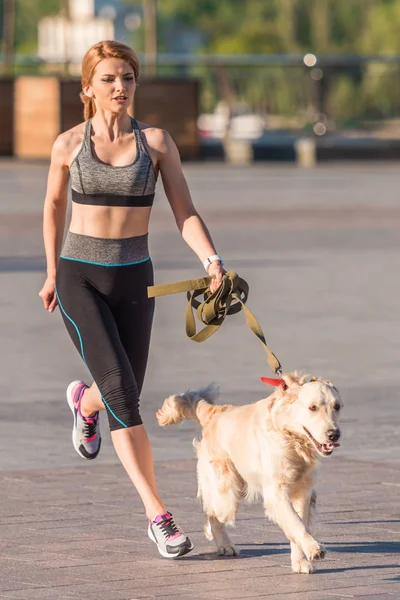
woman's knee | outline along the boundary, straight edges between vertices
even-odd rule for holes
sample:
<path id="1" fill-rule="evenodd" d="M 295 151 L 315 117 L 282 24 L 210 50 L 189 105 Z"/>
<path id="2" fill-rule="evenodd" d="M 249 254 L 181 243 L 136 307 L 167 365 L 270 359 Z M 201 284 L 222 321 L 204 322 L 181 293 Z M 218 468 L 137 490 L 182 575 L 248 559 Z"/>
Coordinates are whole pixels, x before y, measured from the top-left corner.
<path id="1" fill-rule="evenodd" d="M 139 392 L 134 376 L 123 373 L 121 369 L 113 369 L 113 373 L 109 373 L 103 380 L 100 387 L 103 401 L 106 407 L 111 431 L 123 428 L 139 425 L 143 422 L 140 415 L 139 406 Z"/>

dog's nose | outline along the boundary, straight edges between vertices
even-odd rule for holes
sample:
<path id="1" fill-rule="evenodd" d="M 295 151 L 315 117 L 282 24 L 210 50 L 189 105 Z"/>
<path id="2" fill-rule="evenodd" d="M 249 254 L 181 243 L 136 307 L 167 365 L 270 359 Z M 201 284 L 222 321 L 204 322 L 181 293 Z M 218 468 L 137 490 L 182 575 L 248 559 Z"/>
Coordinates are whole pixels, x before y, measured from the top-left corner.
<path id="1" fill-rule="evenodd" d="M 340 430 L 338 429 L 332 429 L 327 431 L 327 435 L 328 439 L 332 442 L 336 442 L 340 437 Z"/>

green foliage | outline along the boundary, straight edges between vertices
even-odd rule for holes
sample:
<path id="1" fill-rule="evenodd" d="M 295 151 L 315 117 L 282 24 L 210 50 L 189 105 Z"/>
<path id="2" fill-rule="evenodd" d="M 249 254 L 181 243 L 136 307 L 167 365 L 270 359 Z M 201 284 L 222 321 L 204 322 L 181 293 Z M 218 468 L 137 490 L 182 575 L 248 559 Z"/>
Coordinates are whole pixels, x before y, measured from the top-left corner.
<path id="1" fill-rule="evenodd" d="M 36 53 L 37 47 L 37 29 L 40 18 L 60 12 L 60 0 L 16 0 L 16 13 L 15 36 L 15 41 L 16 51 L 23 54 Z"/>
<path id="2" fill-rule="evenodd" d="M 400 54 L 400 38 L 399 34 L 400 22 L 400 0 L 393 0 L 390 2 L 380 3 L 372 7 L 368 13 L 366 20 L 366 24 L 360 40 L 360 51 L 372 54 Z"/>
<path id="3" fill-rule="evenodd" d="M 360 34 L 374 26 L 374 15 L 370 18 L 370 14 L 378 7 L 383 8 L 384 0 L 246 0 L 200 0 L 190 3 L 185 0 L 158 0 L 159 13 L 162 20 L 173 20 L 175 24 L 203 32 L 204 42 L 201 51 L 221 53 L 278 53 L 313 52 L 317 53 L 356 52 L 360 51 Z M 398 0 L 386 0 L 386 8 L 390 9 L 399 4 Z"/>

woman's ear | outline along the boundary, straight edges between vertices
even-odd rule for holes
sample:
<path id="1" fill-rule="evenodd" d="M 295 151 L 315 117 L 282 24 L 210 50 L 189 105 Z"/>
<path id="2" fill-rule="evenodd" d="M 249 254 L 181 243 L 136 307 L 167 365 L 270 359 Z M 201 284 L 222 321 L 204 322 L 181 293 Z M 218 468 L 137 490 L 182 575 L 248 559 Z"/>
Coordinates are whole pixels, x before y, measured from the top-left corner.
<path id="1" fill-rule="evenodd" d="M 94 96 L 93 92 L 90 86 L 86 86 L 83 90 L 84 95 L 88 97 L 89 98 L 93 98 Z"/>

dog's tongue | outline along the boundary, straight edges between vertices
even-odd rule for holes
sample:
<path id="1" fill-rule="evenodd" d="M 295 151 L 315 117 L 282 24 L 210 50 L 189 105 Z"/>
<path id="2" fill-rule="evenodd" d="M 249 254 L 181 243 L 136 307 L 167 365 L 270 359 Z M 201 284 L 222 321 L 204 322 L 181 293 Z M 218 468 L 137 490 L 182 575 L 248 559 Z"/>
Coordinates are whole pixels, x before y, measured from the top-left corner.
<path id="1" fill-rule="evenodd" d="M 331 443 L 323 444 L 323 449 L 326 451 L 332 451 L 334 447 L 336 447 L 340 446 L 340 443 L 338 442 L 335 442 Z"/>

